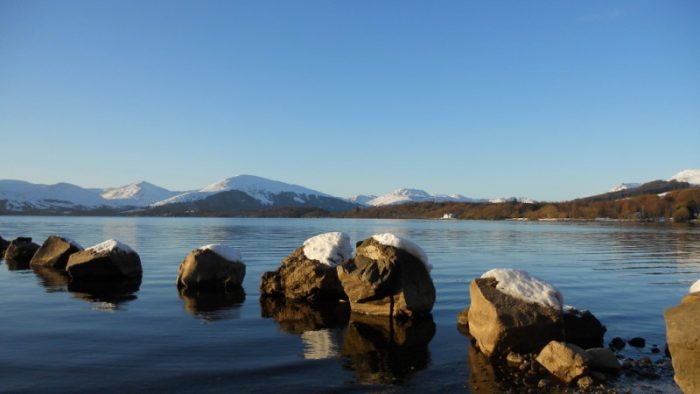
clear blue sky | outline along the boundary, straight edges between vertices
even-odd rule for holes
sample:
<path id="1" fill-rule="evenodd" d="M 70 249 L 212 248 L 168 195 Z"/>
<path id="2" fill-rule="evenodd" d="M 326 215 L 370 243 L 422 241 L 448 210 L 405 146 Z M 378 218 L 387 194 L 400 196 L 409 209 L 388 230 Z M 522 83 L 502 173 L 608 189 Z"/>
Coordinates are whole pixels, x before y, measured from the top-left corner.
<path id="1" fill-rule="evenodd" d="M 460 193 L 475 197 L 520 196 L 554 200 L 583 196 L 607 190 L 619 182 L 667 178 L 683 168 L 700 168 L 700 2 L 696 1 L 302 1 L 0 1 L 0 179 L 21 179 L 41 183 L 69 182 L 88 187 L 116 186 L 144 179 L 174 190 L 197 188 L 235 174 L 252 174 L 303 185 L 342 197 L 360 193 L 381 194 L 400 187 L 418 187 L 436 193 Z"/>

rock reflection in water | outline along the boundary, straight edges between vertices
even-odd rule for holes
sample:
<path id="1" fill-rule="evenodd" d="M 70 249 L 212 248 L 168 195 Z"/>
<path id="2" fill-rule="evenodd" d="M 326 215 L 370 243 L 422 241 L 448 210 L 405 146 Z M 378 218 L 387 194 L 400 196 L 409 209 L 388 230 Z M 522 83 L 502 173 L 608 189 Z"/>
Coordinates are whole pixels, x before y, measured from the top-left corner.
<path id="1" fill-rule="evenodd" d="M 338 355 L 344 327 L 348 324 L 350 313 L 349 305 L 344 302 L 337 302 L 323 303 L 316 305 L 274 297 L 260 297 L 261 313 L 263 318 L 271 318 L 279 324 L 281 330 L 288 333 L 300 335 L 304 345 L 304 359 L 322 359 L 335 357 Z"/>
<path id="2" fill-rule="evenodd" d="M 436 331 L 432 316 L 400 322 L 386 317 L 352 314 L 343 345 L 341 354 L 349 360 L 348 367 L 355 371 L 357 377 L 360 382 L 374 384 L 401 383 L 409 379 L 415 372 L 426 368 L 430 361 L 430 354 L 428 346 Z"/>
<path id="3" fill-rule="evenodd" d="M 47 293 L 67 291 L 70 278 L 66 272 L 62 270 L 58 270 L 51 267 L 39 266 L 32 266 L 33 271 L 39 280 L 39 283 L 45 288 Z"/>
<path id="4" fill-rule="evenodd" d="M 20 262 L 12 260 L 3 260 L 7 266 L 8 270 L 11 271 L 18 271 L 29 270 L 30 266 L 29 262 Z"/>
<path id="5" fill-rule="evenodd" d="M 183 287 L 178 290 L 180 299 L 183 301 L 183 307 L 189 314 L 207 321 L 214 321 L 240 318 L 240 306 L 245 300 L 245 292 L 242 287 L 238 287 L 224 291 L 223 289 L 218 291 L 213 290 L 209 291 L 205 290 L 189 289 Z"/>
<path id="6" fill-rule="evenodd" d="M 139 275 L 138 277 L 108 280 L 72 280 L 68 285 L 68 290 L 73 293 L 74 298 L 85 300 L 93 303 L 96 310 L 111 311 L 118 310 L 120 306 L 138 298 L 135 294 L 140 288 L 142 279 Z"/>
<path id="7" fill-rule="evenodd" d="M 473 341 L 469 340 L 468 351 L 470 373 L 469 380 L 469 387 L 471 392 L 478 393 L 492 393 L 501 392 L 499 381 L 497 374 L 496 369 L 490 359 L 476 348 Z"/>

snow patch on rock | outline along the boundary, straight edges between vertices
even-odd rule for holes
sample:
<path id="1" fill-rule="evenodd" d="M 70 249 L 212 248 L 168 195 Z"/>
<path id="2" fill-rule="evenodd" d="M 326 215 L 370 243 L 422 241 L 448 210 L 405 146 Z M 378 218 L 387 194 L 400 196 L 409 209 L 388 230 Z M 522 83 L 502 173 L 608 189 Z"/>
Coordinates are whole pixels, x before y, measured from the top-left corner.
<path id="1" fill-rule="evenodd" d="M 563 304 L 563 296 L 556 288 L 544 281 L 532 276 L 525 271 L 510 269 L 493 269 L 483 274 L 480 278 L 493 278 L 497 280 L 497 289 L 506 294 L 525 301 L 551 307 L 561 312 Z"/>
<path id="2" fill-rule="evenodd" d="M 401 237 L 391 233 L 384 233 L 382 234 L 376 234 L 372 236 L 373 239 L 383 245 L 390 246 L 406 251 L 421 261 L 430 272 L 433 267 L 429 264 L 427 255 L 421 247 L 406 238 Z"/>
<path id="3" fill-rule="evenodd" d="M 115 239 L 110 239 L 96 245 L 90 247 L 85 250 L 90 251 L 95 253 L 99 253 L 116 251 L 126 253 L 136 253 L 129 246 Z"/>
<path id="4" fill-rule="evenodd" d="M 197 249 L 201 251 L 209 250 L 215 253 L 226 260 L 234 262 L 243 262 L 239 251 L 235 248 L 220 244 L 208 244 Z"/>
<path id="5" fill-rule="evenodd" d="M 70 244 L 74 247 L 82 250 L 83 249 L 84 249 L 79 243 L 67 237 L 58 235 L 56 236 Z"/>
<path id="6" fill-rule="evenodd" d="M 689 293 L 693 293 L 700 292 L 700 280 L 697 280 L 691 287 L 690 286 Z"/>
<path id="7" fill-rule="evenodd" d="M 304 241 L 303 248 L 304 255 L 309 259 L 318 261 L 329 266 L 336 266 L 350 259 L 353 253 L 353 247 L 349 235 L 341 232 L 330 232 L 317 235 Z"/>

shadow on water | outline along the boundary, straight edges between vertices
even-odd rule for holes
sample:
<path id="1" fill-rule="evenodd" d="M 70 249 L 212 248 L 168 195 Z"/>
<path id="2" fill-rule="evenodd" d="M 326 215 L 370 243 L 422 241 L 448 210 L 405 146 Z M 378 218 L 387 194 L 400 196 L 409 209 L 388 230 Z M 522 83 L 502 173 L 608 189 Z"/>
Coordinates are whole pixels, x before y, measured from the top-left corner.
<path id="1" fill-rule="evenodd" d="M 178 289 L 179 296 L 183 303 L 183 307 L 185 311 L 195 317 L 200 318 L 206 321 L 216 321 L 240 318 L 240 308 L 246 297 L 245 290 L 241 287 L 227 290 L 211 291 L 183 288 Z"/>
<path id="2" fill-rule="evenodd" d="M 336 302 L 312 304 L 273 297 L 261 297 L 260 301 L 262 318 L 272 318 L 279 326 L 282 331 L 300 336 L 304 346 L 304 359 L 323 359 L 336 357 L 339 353 L 340 345 L 343 336 L 343 332 L 349 321 L 350 311 L 349 305 L 344 302 Z"/>
<path id="3" fill-rule="evenodd" d="M 430 362 L 430 354 L 428 346 L 436 331 L 436 327 L 432 316 L 400 322 L 384 317 L 352 314 L 342 348 L 341 355 L 347 359 L 346 367 L 354 371 L 358 380 L 362 383 L 369 384 L 401 384 L 407 382 L 416 372 L 427 368 Z"/>
<path id="4" fill-rule="evenodd" d="M 69 282 L 68 289 L 75 298 L 84 300 L 93 303 L 98 310 L 111 311 L 117 310 L 124 304 L 137 299 L 135 293 L 139 291 L 142 280 L 142 276 L 137 277 L 107 280 L 73 280 Z"/>
<path id="5" fill-rule="evenodd" d="M 45 288 L 46 292 L 50 293 L 55 292 L 64 292 L 68 290 L 68 284 L 70 281 L 70 276 L 64 271 L 55 269 L 50 267 L 36 266 L 32 266 L 31 268 L 39 281 L 40 285 Z"/>

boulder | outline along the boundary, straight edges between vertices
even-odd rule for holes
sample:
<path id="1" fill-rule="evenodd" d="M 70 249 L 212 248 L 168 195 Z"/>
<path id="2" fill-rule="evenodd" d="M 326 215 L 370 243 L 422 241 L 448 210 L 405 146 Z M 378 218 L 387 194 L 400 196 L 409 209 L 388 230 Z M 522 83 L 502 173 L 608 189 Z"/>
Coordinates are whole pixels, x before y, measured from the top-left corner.
<path id="1" fill-rule="evenodd" d="M 28 237 L 19 237 L 9 243 L 4 254 L 4 260 L 11 263 L 15 263 L 21 265 L 28 265 L 34 255 L 39 248 L 37 244 L 32 242 L 32 238 Z"/>
<path id="2" fill-rule="evenodd" d="M 488 356 L 503 357 L 512 351 L 519 353 L 538 353 L 550 340 L 564 340 L 564 327 L 560 304 L 556 303 L 551 305 L 547 303 L 534 302 L 537 298 L 528 299 L 521 295 L 512 292 L 508 293 L 498 288 L 499 280 L 492 277 L 483 277 L 470 282 L 470 295 L 471 303 L 469 307 L 468 318 L 469 331 L 480 350 Z M 515 284 L 526 289 L 529 283 L 538 288 L 546 289 L 547 285 L 535 278 L 529 277 L 523 271 L 518 271 L 520 282 Z M 504 286 L 508 284 L 506 279 L 501 278 L 501 282 Z"/>
<path id="3" fill-rule="evenodd" d="M 260 290 L 262 295 L 283 297 L 294 300 L 319 301 L 334 301 L 347 298 L 338 279 L 336 266 L 350 259 L 352 255 L 352 247 L 349 235 L 339 232 L 331 232 L 317 235 L 306 240 L 304 244 L 284 259 L 277 271 L 265 272 L 261 279 Z"/>
<path id="4" fill-rule="evenodd" d="M 9 242 L 1 237 L 0 238 L 0 256 L 4 256 L 5 251 L 9 245 Z"/>
<path id="5" fill-rule="evenodd" d="M 614 352 L 608 348 L 598 347 L 585 350 L 589 357 L 589 365 L 592 370 L 611 373 L 615 373 L 620 372 L 621 366 Z"/>
<path id="6" fill-rule="evenodd" d="M 219 289 L 233 289 L 241 286 L 245 276 L 246 270 L 246 266 L 242 261 L 240 255 L 236 249 L 222 245 L 214 244 L 201 247 L 190 252 L 179 266 L 179 273 L 177 279 L 177 288 L 200 289 L 214 290 Z"/>
<path id="7" fill-rule="evenodd" d="M 664 314 L 666 325 L 668 346 L 672 359 L 672 364 L 675 372 L 674 379 L 680 388 L 686 393 L 700 393 L 700 329 L 700 293 L 696 292 L 688 295 L 683 299 L 680 305 L 667 309 Z"/>
<path id="8" fill-rule="evenodd" d="M 587 353 L 582 349 L 575 345 L 557 341 L 551 341 L 543 348 L 535 360 L 552 374 L 564 382 L 569 383 L 582 376 L 587 372 L 589 357 Z"/>
<path id="9" fill-rule="evenodd" d="M 435 289 L 429 271 L 430 267 L 422 250 L 410 241 L 388 234 L 379 234 L 359 243 L 354 258 L 338 267 L 338 277 L 349 300 L 353 311 L 364 314 L 388 316 L 396 318 L 404 318 L 430 313 L 435 301 Z"/>
<path id="10" fill-rule="evenodd" d="M 69 239 L 55 235 L 51 235 L 46 240 L 33 256 L 30 262 L 31 266 L 45 266 L 60 269 L 65 269 L 67 263 L 70 255 L 84 249 L 81 246 Z"/>
<path id="11" fill-rule="evenodd" d="M 73 254 L 69 258 L 65 268 L 74 281 L 84 279 L 113 279 L 129 277 L 140 277 L 142 274 L 142 268 L 139 255 L 126 245 L 113 239 L 104 242 Z"/>
<path id="12" fill-rule="evenodd" d="M 568 307 L 564 309 L 563 315 L 564 327 L 566 342 L 575 344 L 584 349 L 602 347 L 604 343 L 604 335 L 607 329 L 601 323 L 589 310 L 579 310 L 572 307 Z"/>

